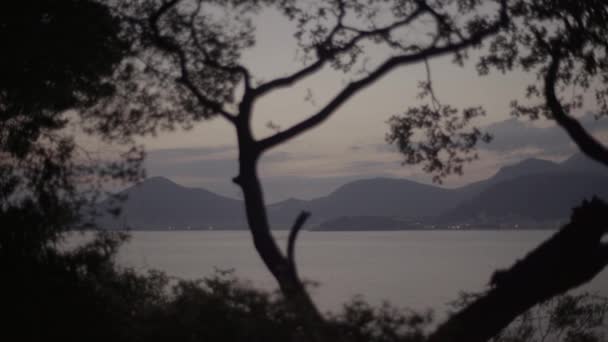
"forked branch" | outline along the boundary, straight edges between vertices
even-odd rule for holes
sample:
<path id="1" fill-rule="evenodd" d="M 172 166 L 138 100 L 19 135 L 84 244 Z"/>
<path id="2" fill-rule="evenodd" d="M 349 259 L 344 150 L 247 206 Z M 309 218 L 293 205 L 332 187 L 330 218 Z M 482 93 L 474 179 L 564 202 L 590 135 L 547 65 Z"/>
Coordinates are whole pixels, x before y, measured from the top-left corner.
<path id="1" fill-rule="evenodd" d="M 396 56 L 387 60 L 378 67 L 363 78 L 356 81 L 352 82 L 344 88 L 323 108 L 315 114 L 283 131 L 277 133 L 264 139 L 260 140 L 260 146 L 262 150 L 266 150 L 283 143 L 315 127 L 326 120 L 350 98 L 388 73 L 398 67 L 407 65 L 423 61 L 467 48 L 481 43 L 483 39 L 494 34 L 507 24 L 508 20 L 508 16 L 506 10 L 506 1 L 503 0 L 499 19 L 494 23 L 488 27 L 473 34 L 468 38 L 457 43 L 452 43 L 437 47 L 433 46 L 416 53 Z"/>
<path id="2" fill-rule="evenodd" d="M 234 124 L 235 116 L 225 110 L 221 104 L 209 98 L 194 84 L 188 68 L 188 59 L 186 53 L 182 47 L 176 42 L 172 38 L 162 35 L 159 26 L 159 21 L 161 17 L 178 4 L 182 0 L 172 0 L 165 3 L 156 10 L 149 18 L 148 23 L 151 30 L 154 43 L 158 48 L 170 54 L 172 54 L 177 58 L 179 66 L 180 76 L 176 81 L 182 84 L 194 95 L 201 105 L 212 110 Z"/>

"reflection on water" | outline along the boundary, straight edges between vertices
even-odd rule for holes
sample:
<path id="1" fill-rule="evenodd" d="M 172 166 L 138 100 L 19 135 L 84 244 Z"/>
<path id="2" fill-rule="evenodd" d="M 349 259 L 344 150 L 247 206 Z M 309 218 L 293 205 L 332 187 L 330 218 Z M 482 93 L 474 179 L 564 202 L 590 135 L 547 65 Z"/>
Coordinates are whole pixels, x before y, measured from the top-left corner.
<path id="1" fill-rule="evenodd" d="M 439 312 L 445 312 L 445 304 L 457 298 L 460 291 L 478 291 L 484 289 L 494 269 L 509 266 L 550 235 L 551 231 L 435 231 L 431 232 L 413 231 L 394 232 L 302 232 L 298 242 L 296 256 L 301 274 L 304 278 L 320 282 L 320 286 L 313 291 L 314 298 L 322 309 L 333 309 L 356 294 L 363 294 L 372 304 L 387 300 L 396 305 L 419 309 L 432 308 Z M 249 231 L 173 231 L 169 232 L 133 232 L 131 241 L 122 248 L 118 259 L 122 264 L 143 271 L 150 268 L 163 270 L 171 275 L 186 278 L 199 278 L 211 274 L 216 267 L 222 269 L 235 269 L 237 276 L 247 279 L 256 287 L 274 289 L 275 283 L 254 250 Z M 604 270 L 594 281 L 583 288 L 608 296 L 608 270 Z M 281 244 L 285 246 L 286 232 L 278 232 L 277 237 Z"/>

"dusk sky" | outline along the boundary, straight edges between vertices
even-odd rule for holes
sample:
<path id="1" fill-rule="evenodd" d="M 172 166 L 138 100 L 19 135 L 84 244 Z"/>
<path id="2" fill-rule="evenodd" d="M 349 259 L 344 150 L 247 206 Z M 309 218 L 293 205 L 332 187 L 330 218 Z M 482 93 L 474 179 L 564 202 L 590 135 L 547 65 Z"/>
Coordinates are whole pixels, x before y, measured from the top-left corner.
<path id="1" fill-rule="evenodd" d="M 261 162 L 260 171 L 265 187 L 267 201 L 272 202 L 292 197 L 307 199 L 324 195 L 350 180 L 374 177 L 397 177 L 430 183 L 431 177 L 415 166 L 401 165 L 401 156 L 385 143 L 385 135 L 388 131 L 387 118 L 402 112 L 409 106 L 423 104 L 418 98 L 417 82 L 426 78 L 424 64 L 401 67 L 350 100 L 326 122 L 319 127 L 269 152 Z M 475 68 L 474 51 L 467 65 L 463 69 L 451 63 L 451 56 L 431 60 L 432 80 L 440 102 L 461 108 L 466 106 L 481 105 L 487 110 L 487 116 L 476 123 L 494 133 L 494 142 L 479 147 L 480 160 L 466 166 L 464 175 L 447 178 L 442 186 L 455 187 L 491 176 L 499 167 L 530 157 L 563 160 L 577 151 L 565 134 L 551 123 L 539 122 L 532 124 L 526 119 L 517 120 L 509 116 L 509 102 L 514 99 L 521 99 L 526 85 L 536 76 L 515 71 L 506 75 L 496 73 L 487 77 L 478 77 Z M 205 188 L 231 197 L 240 197 L 240 190 L 230 181 L 237 171 L 237 154 L 235 133 L 231 126 L 219 117 L 210 121 L 198 123 L 192 130 L 166 133 L 143 140 L 148 152 L 146 164 L 148 176 L 165 176 L 182 185 Z M 294 87 L 272 93 L 257 103 L 254 115 L 255 131 L 258 139 L 273 132 L 268 123 L 284 128 L 312 114 L 331 98 L 350 78 L 356 78 L 356 73 L 345 75 L 327 68 Z M 256 80 L 267 80 L 290 73 L 301 67 L 294 39 L 292 24 L 275 13 L 267 11 L 261 13 L 256 22 L 257 45 L 243 56 L 243 64 L 247 66 Z M 605 119 L 596 122 L 589 113 L 593 112 L 592 102 L 575 114 L 583 117 L 587 127 L 604 142 L 608 141 L 608 124 Z M 377 63 L 384 55 L 382 51 L 372 51 L 369 64 Z"/>

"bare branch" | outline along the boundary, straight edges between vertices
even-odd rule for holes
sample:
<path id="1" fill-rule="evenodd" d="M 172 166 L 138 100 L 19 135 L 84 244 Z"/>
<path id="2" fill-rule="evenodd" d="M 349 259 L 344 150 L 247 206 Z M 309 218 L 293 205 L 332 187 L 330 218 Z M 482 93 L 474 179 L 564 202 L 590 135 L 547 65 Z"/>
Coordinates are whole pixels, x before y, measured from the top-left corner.
<path id="1" fill-rule="evenodd" d="M 402 66 L 415 63 L 456 51 L 478 44 L 485 38 L 499 31 L 507 23 L 508 19 L 506 11 L 506 1 L 503 0 L 500 18 L 492 25 L 484 29 L 477 32 L 466 39 L 457 43 L 449 44 L 439 47 L 433 46 L 417 53 L 397 56 L 389 59 L 365 77 L 359 80 L 352 82 L 347 86 L 324 107 L 320 111 L 295 125 L 283 131 L 263 139 L 259 142 L 262 150 L 266 150 L 293 138 L 302 133 L 320 124 L 328 118 L 343 104 L 354 95 L 363 89 L 372 84 L 386 74 L 396 68 Z"/>
<path id="2" fill-rule="evenodd" d="M 287 251 L 287 257 L 288 261 L 293 269 L 294 273 L 296 273 L 295 252 L 295 244 L 298 234 L 300 230 L 303 226 L 305 222 L 310 216 L 310 212 L 302 211 L 298 216 L 292 227 L 288 238 Z"/>
<path id="3" fill-rule="evenodd" d="M 372 30 L 358 30 L 354 28 L 349 28 L 342 25 L 341 21 L 344 15 L 342 11 L 340 12 L 338 22 L 324 42 L 317 46 L 317 54 L 318 58 L 315 62 L 292 74 L 286 77 L 278 78 L 261 85 L 254 89 L 254 96 L 259 97 L 273 90 L 284 87 L 288 87 L 317 71 L 338 54 L 349 50 L 362 40 L 374 36 L 382 36 L 393 30 L 406 25 L 410 23 L 426 11 L 421 8 L 419 8 L 407 17 L 403 19 L 385 27 Z M 342 46 L 333 47 L 332 38 L 341 27 L 359 33 Z"/>
<path id="4" fill-rule="evenodd" d="M 235 116 L 224 110 L 221 104 L 210 99 L 201 92 L 193 83 L 187 66 L 188 62 L 186 54 L 179 44 L 174 41 L 170 38 L 162 35 L 159 28 L 158 23 L 161 17 L 182 0 L 172 0 L 165 3 L 155 12 L 149 18 L 148 23 L 151 29 L 154 42 L 157 47 L 169 53 L 174 54 L 178 58 L 180 70 L 180 77 L 177 81 L 185 86 L 197 99 L 202 105 L 211 109 L 229 121 L 235 123 Z"/>
<path id="5" fill-rule="evenodd" d="M 312 74 L 318 70 L 326 63 L 326 59 L 318 59 L 317 61 L 290 75 L 285 77 L 279 78 L 273 80 L 263 84 L 253 89 L 253 93 L 255 97 L 260 97 L 269 92 L 276 89 L 284 87 L 288 87 L 307 76 Z"/>
<path id="6" fill-rule="evenodd" d="M 439 31 L 447 30 L 454 33 L 462 40 L 466 39 L 460 31 L 452 28 L 452 26 L 449 22 L 448 16 L 439 13 L 430 6 L 428 5 L 426 1 L 422 0 L 418 1 L 418 5 L 426 11 L 431 14 L 431 16 L 435 18 Z"/>
<path id="7" fill-rule="evenodd" d="M 208 66 L 225 72 L 231 74 L 240 74 L 243 78 L 245 89 L 246 92 L 250 90 L 250 74 L 248 70 L 241 65 L 234 65 L 230 66 L 221 64 L 211 57 L 208 52 L 200 41 L 198 33 L 195 26 L 195 21 L 196 17 L 199 13 L 201 8 L 201 2 L 199 1 L 195 10 L 191 14 L 189 23 L 190 29 L 190 33 L 194 44 L 203 55 L 204 59 L 202 60 L 203 64 Z"/>

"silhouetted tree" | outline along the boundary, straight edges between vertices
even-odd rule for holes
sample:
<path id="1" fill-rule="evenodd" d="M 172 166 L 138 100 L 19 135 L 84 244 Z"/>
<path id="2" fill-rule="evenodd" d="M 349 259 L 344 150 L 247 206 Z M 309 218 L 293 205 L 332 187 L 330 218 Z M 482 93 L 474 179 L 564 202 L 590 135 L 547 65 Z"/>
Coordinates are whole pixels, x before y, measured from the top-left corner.
<path id="1" fill-rule="evenodd" d="M 118 78 L 129 76 L 119 68 L 125 57 L 131 54 L 131 45 L 117 16 L 109 6 L 97 1 L 56 1 L 33 0 L 0 5 L 0 40 L 3 44 L 3 53 L 0 59 L 0 157 L 0 209 L 4 222 L 1 234 L 17 239 L 17 235 L 28 234 L 28 241 L 36 234 L 40 235 L 37 243 L 44 245 L 77 221 L 81 206 L 95 191 L 96 178 L 111 176 L 137 177 L 140 173 L 137 164 L 137 151 L 133 150 L 127 164 L 108 164 L 104 167 L 86 160 L 87 155 L 81 153 L 71 132 L 67 132 L 71 111 L 84 111 L 115 95 Z M 2 251 L 18 244 L 14 242 L 0 245 Z M 30 229 L 21 229 L 25 225 L 31 225 Z M 23 209 L 30 214 L 20 214 Z M 28 220 L 27 224 L 19 220 Z"/>
<path id="2" fill-rule="evenodd" d="M 112 260 L 122 236 L 104 235 L 77 251 L 65 252 L 56 247 L 67 231 L 88 226 L 87 217 L 83 214 L 86 204 L 94 201 L 104 178 L 135 180 L 141 175 L 139 150 L 129 148 L 124 160 L 99 164 L 79 148 L 69 125 L 77 115 L 116 95 L 116 84 L 129 79 L 128 70 L 121 67 L 124 57 L 131 55 L 132 44 L 115 9 L 104 2 L 90 0 L 27 0 L 0 4 L 0 39 L 3 49 L 0 59 L 0 207 L 0 269 L 3 275 L 0 287 L 2 326 L 1 339 L 50 340 L 111 340 L 111 332 L 117 307 L 105 304 L 112 282 L 119 283 L 126 298 L 135 298 L 129 290 L 126 279 L 139 279 L 137 275 L 117 272 Z M 124 301 L 126 308 L 133 302 Z"/>
<path id="3" fill-rule="evenodd" d="M 310 338 L 321 341 L 332 335 L 327 329 L 324 320 L 299 279 L 294 260 L 294 245 L 296 236 L 309 214 L 303 213 L 296 219 L 290 235 L 287 255 L 283 254 L 271 234 L 262 189 L 257 172 L 258 159 L 267 151 L 321 124 L 348 100 L 390 72 L 400 67 L 426 61 L 431 58 L 451 54 L 459 61 L 463 58 L 463 50 L 480 44 L 483 39 L 497 33 L 508 22 L 506 0 L 493 3 L 494 16 L 475 15 L 480 4 L 468 1 L 328 1 L 316 3 L 289 1 L 266 1 L 252 2 L 230 1 L 221 4 L 215 1 L 184 2 L 174 0 L 163 2 L 156 8 L 150 8 L 148 23 L 141 22 L 145 39 L 142 44 L 156 50 L 142 57 L 144 73 L 156 77 L 157 88 L 162 89 L 172 102 L 171 109 L 183 116 L 178 118 L 188 122 L 218 116 L 232 124 L 236 130 L 239 150 L 239 174 L 233 179 L 243 190 L 248 221 L 255 247 L 267 267 L 276 279 L 286 298 L 300 316 Z M 337 92 L 320 110 L 298 123 L 264 138 L 255 139 L 251 126 L 255 103 L 265 95 L 297 83 L 328 66 L 345 73 L 356 67 L 369 49 L 379 47 L 390 49 L 388 56 L 374 67 L 361 69 L 361 74 Z M 288 75 L 267 81 L 254 80 L 248 69 L 239 63 L 240 52 L 254 43 L 253 31 L 247 15 L 262 5 L 274 6 L 297 25 L 296 36 L 304 54 L 305 66 Z M 447 134 L 462 133 L 439 147 L 451 147 L 447 161 L 438 151 L 426 152 L 424 160 L 430 163 L 429 169 L 444 175 L 458 170 L 467 159 L 458 157 L 463 151 L 466 155 L 482 134 L 477 130 L 465 131 L 466 122 L 484 112 L 478 109 L 463 110 L 461 124 L 449 126 Z M 458 111 L 451 109 L 427 121 L 427 112 L 420 113 L 425 119 L 410 123 L 417 127 L 426 127 L 428 122 L 451 121 Z M 402 36 L 404 29 L 421 24 L 427 34 L 418 41 L 409 41 Z M 218 11 L 233 20 L 230 27 L 206 11 Z M 172 110 L 165 123 L 175 123 L 175 117 Z M 116 124 L 109 132 L 119 132 L 122 125 Z M 144 120 L 142 131 L 151 126 Z M 102 119 L 98 126 L 109 126 Z M 163 117 L 154 113 L 153 118 Z"/>
<path id="4" fill-rule="evenodd" d="M 492 338 L 492 342 L 530 342 L 557 341 L 572 342 L 579 341 L 599 342 L 605 340 L 605 327 L 608 311 L 608 298 L 587 293 L 580 294 L 566 294 L 554 297 L 532 308 L 521 315 L 497 335 Z M 457 300 L 450 304 L 454 309 L 459 310 L 469 305 L 482 294 L 465 293 Z"/>
<path id="5" fill-rule="evenodd" d="M 483 55 L 478 64 L 478 69 L 481 74 L 486 74 L 495 69 L 504 73 L 518 68 L 528 72 L 534 72 L 537 76 L 536 82 L 528 86 L 525 91 L 527 97 L 531 99 L 539 99 L 540 103 L 525 105 L 516 101 L 512 103 L 513 115 L 526 116 L 532 119 L 543 117 L 553 120 L 564 129 L 582 152 L 591 158 L 608 166 L 608 149 L 588 132 L 572 114 L 586 102 L 595 101 L 596 106 L 595 115 L 598 119 L 608 114 L 608 84 L 606 80 L 608 69 L 608 5 L 603 0 L 573 1 L 518 0 L 509 2 L 509 10 L 512 20 L 508 27 L 493 38 L 490 44 L 489 52 Z M 585 99 L 585 95 L 593 95 L 594 99 Z"/>
<path id="6" fill-rule="evenodd" d="M 508 54 L 510 49 L 497 49 L 505 44 L 503 36 L 522 30 L 533 32 L 532 37 L 546 39 L 548 34 L 563 38 L 563 32 L 537 28 L 534 23 L 579 10 L 577 6 L 558 1 L 552 2 L 499 1 L 486 4 L 482 11 L 479 1 L 323 1 L 311 4 L 293 1 L 218 2 L 201 0 L 190 2 L 171 0 L 147 6 L 148 20 L 133 19 L 144 38 L 140 45 L 146 49 L 137 66 L 154 93 L 167 98 L 171 104 L 150 113 L 142 113 L 139 109 L 127 116 L 128 125 L 124 126 L 114 113 L 95 118 L 97 127 L 111 135 L 153 131 L 158 125 L 171 127 L 177 123 L 189 125 L 198 120 L 219 116 L 231 123 L 236 130 L 239 150 L 239 172 L 233 181 L 243 189 L 248 221 L 256 249 L 295 311 L 299 314 L 310 338 L 321 341 L 333 335 L 299 279 L 294 259 L 294 247 L 297 235 L 309 213 L 302 213 L 295 221 L 288 240 L 287 253 L 283 254 L 271 234 L 261 186 L 257 173 L 257 162 L 265 152 L 321 124 L 352 97 L 398 67 L 425 62 L 434 57 L 452 54 L 457 64 L 466 59 L 466 49 L 478 47 L 485 38 L 495 37 L 489 55 L 481 59 L 480 68 L 499 64 L 497 54 Z M 540 302 L 587 281 L 605 266 L 605 247 L 600 241 L 605 231 L 605 204 L 598 199 L 579 208 L 567 227 L 507 272 L 496 273 L 495 280 L 509 274 L 507 282 L 497 281 L 486 295 L 451 318 L 431 336 L 432 340 L 483 341 L 496 334 L 518 315 Z M 473 148 L 478 141 L 489 138 L 477 129 L 466 130 L 469 120 L 484 113 L 483 108 L 473 107 L 461 111 L 440 104 L 434 96 L 430 77 L 421 84 L 424 96 L 430 97 L 430 105 L 409 109 L 403 116 L 392 118 L 388 141 L 396 144 L 409 163 L 420 163 L 439 180 L 450 173 L 462 171 L 462 164 L 475 158 Z M 251 126 L 255 102 L 273 91 L 292 86 L 328 66 L 354 77 L 319 110 L 300 122 L 263 138 L 255 138 Z M 273 6 L 297 24 L 296 39 L 304 55 L 304 66 L 288 75 L 267 81 L 254 80 L 248 69 L 239 63 L 241 52 L 255 42 L 249 14 L 262 6 Z M 567 26 L 570 37 L 565 40 L 566 47 L 555 48 L 556 43 L 549 38 L 545 55 L 557 59 L 548 70 L 547 84 L 555 86 L 556 71 L 551 72 L 565 53 L 568 42 L 572 43 L 582 33 Z M 361 62 L 368 49 L 379 46 L 390 50 L 386 59 L 370 67 Z M 594 75 L 599 65 L 584 50 L 571 52 L 571 58 L 588 63 L 584 71 Z M 600 47 L 600 21 L 591 19 L 594 24 L 584 46 Z M 404 28 L 417 26 L 426 32 L 416 42 L 402 37 Z M 585 73 L 564 74 L 559 81 L 587 85 Z M 522 40 L 534 53 L 541 44 L 523 36 Z M 415 144 L 412 140 L 415 130 L 423 129 L 426 139 Z M 534 274 L 546 275 L 534 286 L 524 286 Z M 534 66 L 539 54 L 534 54 L 521 62 L 527 67 Z M 554 258 L 563 250 L 572 250 L 571 257 Z M 347 73 L 353 68 L 362 68 L 356 76 Z M 549 90 L 547 94 L 549 108 L 554 101 Z M 481 15 L 490 9 L 495 11 L 493 16 Z M 234 26 L 227 27 L 220 14 Z"/>
<path id="7" fill-rule="evenodd" d="M 549 239 L 516 263 L 510 269 L 495 272 L 490 282 L 491 288 L 485 293 L 452 316 L 429 337 L 429 341 L 486 341 L 508 326 L 514 319 L 536 305 L 587 282 L 600 272 L 608 263 L 608 246 L 601 241 L 607 230 L 608 224 L 608 205 L 596 198 L 573 209 L 571 221 Z"/>
<path id="8" fill-rule="evenodd" d="M 477 66 L 480 74 L 487 74 L 494 68 L 504 73 L 518 68 L 537 74 L 537 82 L 526 87 L 526 96 L 531 99 L 541 99 L 539 104 L 523 105 L 516 101 L 512 102 L 512 113 L 517 116 L 526 116 L 532 119 L 543 117 L 553 120 L 564 129 L 584 154 L 608 167 L 608 149 L 587 131 L 571 113 L 580 108 L 586 100 L 583 96 L 592 89 L 597 107 L 596 118 L 608 115 L 607 87 L 608 63 L 608 28 L 605 23 L 608 18 L 608 4 L 604 1 L 509 1 L 509 12 L 511 20 L 507 28 L 492 38 L 487 52 L 483 54 Z M 587 282 L 608 264 L 608 246 L 601 241 L 607 230 L 608 205 L 595 197 L 591 202 L 584 202 L 582 206 L 574 210 L 571 223 L 542 245 L 508 270 L 495 273 L 492 280 L 493 288 L 447 322 L 431 337 L 431 341 L 485 341 L 493 334 L 506 326 L 510 321 L 533 305 Z M 567 100 L 560 98 L 560 93 L 567 88 L 581 91 Z M 484 328 L 473 328 L 482 317 L 484 322 Z M 487 315 L 499 306 L 501 314 Z"/>
<path id="9" fill-rule="evenodd" d="M 27 91 L 26 83 L 8 83 L 0 92 L 3 113 L 1 138 L 3 158 L 2 176 L 2 215 L 12 228 L 4 231 L 0 252 L 23 251 L 15 241 L 37 241 L 42 261 L 35 260 L 27 270 L 41 270 L 30 279 L 42 282 L 50 278 L 61 282 L 50 289 L 62 288 L 65 278 L 75 287 L 83 286 L 81 298 L 92 299 L 103 318 L 112 319 L 101 303 L 125 303 L 106 307 L 107 311 L 119 308 L 116 323 L 129 328 L 144 305 L 163 311 L 152 303 L 164 301 L 159 293 L 163 280 L 133 278 L 133 274 L 116 272 L 112 259 L 116 239 L 103 240 L 73 254 L 60 254 L 44 247 L 78 219 L 81 202 L 87 199 L 74 186 L 76 180 L 94 169 L 76 163 L 73 137 L 58 134 L 67 122 L 61 114 L 68 109 L 77 109 L 88 132 L 100 133 L 105 140 L 128 143 L 133 135 L 149 133 L 218 116 L 235 126 L 239 150 L 239 174 L 233 179 L 243 190 L 248 222 L 256 250 L 277 281 L 291 313 L 297 316 L 287 324 L 298 329 L 301 323 L 309 340 L 346 339 L 350 340 L 375 339 L 377 330 L 352 332 L 351 321 L 369 321 L 370 311 L 356 309 L 343 325 L 319 313 L 297 273 L 295 258 L 295 240 L 309 213 L 303 213 L 296 218 L 288 239 L 287 253 L 283 253 L 272 236 L 256 166 L 262 154 L 322 124 L 348 100 L 395 69 L 437 57 L 451 54 L 458 64 L 466 58 L 467 49 L 478 47 L 484 40 L 517 27 L 530 28 L 529 14 L 532 19 L 545 19 L 541 1 L 530 13 L 525 2 L 503 0 L 484 3 L 466 0 L 400 1 L 370 0 L 335 0 L 308 2 L 289 0 L 229 1 L 207 0 L 187 1 L 172 0 L 118 3 L 112 8 L 93 1 L 66 1 L 60 6 L 51 1 L 27 2 L 37 11 L 29 12 L 24 6 L 19 12 L 39 33 L 29 37 L 51 42 L 61 36 L 45 33 L 64 32 L 79 47 L 78 58 L 51 58 L 58 64 L 49 69 L 35 46 L 25 59 L 13 58 L 13 64 L 21 66 L 21 74 L 45 94 L 38 103 Z M 596 198 L 576 209 L 568 226 L 508 270 L 495 273 L 490 290 L 450 318 L 428 337 L 432 341 L 486 341 L 531 307 L 593 278 L 608 262 L 608 248 L 601 240 L 607 230 L 607 205 Z M 475 128 L 467 130 L 469 120 L 485 113 L 477 106 L 460 111 L 440 104 L 434 96 L 430 79 L 422 83 L 423 95 L 430 97 L 430 105 L 410 109 L 402 116 L 393 118 L 388 140 L 396 143 L 408 162 L 421 163 L 440 180 L 445 175 L 462 171 L 462 165 L 474 157 L 473 146 L 488 137 Z M 256 101 L 274 91 L 294 85 L 329 66 L 353 78 L 316 112 L 290 127 L 259 139 L 254 136 L 251 125 Z M 298 26 L 295 36 L 303 54 L 304 67 L 285 76 L 267 81 L 256 80 L 240 62 L 241 51 L 255 43 L 249 14 L 265 6 L 273 6 Z M 182 283 L 177 289 L 177 298 L 213 299 L 221 313 L 245 320 L 251 318 L 249 310 L 264 300 L 257 300 L 244 311 L 230 304 L 230 288 L 218 292 L 226 302 L 219 303 L 192 284 Z M 549 39 L 551 62 L 546 84 L 576 80 L 559 74 L 559 65 L 569 46 L 555 48 Z M 385 59 L 370 67 L 363 62 L 366 52 L 379 46 L 390 51 Z M 195 311 L 144 316 L 157 323 L 164 317 L 188 319 Z M 27 38 L 29 31 L 7 16 L 1 29 L 9 28 Z M 90 20 L 100 20 L 87 39 L 68 25 L 76 20 L 78 28 L 91 26 Z M 119 176 L 137 176 L 137 157 L 131 158 Z M 403 31 L 413 26 L 425 33 L 413 41 Z M 427 140 L 415 144 L 411 139 L 416 129 L 424 130 Z M 396 326 L 389 316 L 382 314 L 379 328 Z M 44 270 L 61 270 L 66 277 L 45 277 Z M 555 9 L 555 13 L 578 8 L 562 2 L 554 2 L 566 7 Z M 408 338 L 422 339 L 421 331 L 416 328 Z M 418 327 L 424 319 L 412 317 L 412 326 Z M 71 50 L 52 49 L 61 56 Z M 138 301 L 138 290 L 148 299 Z M 32 231 L 39 235 L 32 240 L 27 236 Z M 595 37 L 587 42 L 593 46 L 598 44 Z M 549 108 L 554 103 L 548 90 Z M 177 301 L 174 310 L 185 308 Z M 48 268 L 54 262 L 64 266 Z"/>

